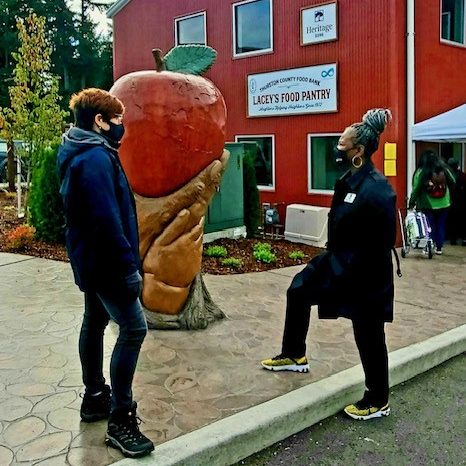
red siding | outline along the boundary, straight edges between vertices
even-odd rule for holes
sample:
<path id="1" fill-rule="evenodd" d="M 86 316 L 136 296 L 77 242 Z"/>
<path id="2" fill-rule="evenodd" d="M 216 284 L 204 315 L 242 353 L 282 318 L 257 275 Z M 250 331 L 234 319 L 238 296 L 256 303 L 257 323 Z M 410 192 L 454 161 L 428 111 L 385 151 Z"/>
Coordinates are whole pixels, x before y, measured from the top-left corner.
<path id="1" fill-rule="evenodd" d="M 207 43 L 216 49 L 219 55 L 216 63 L 208 75 L 216 84 L 224 95 L 228 110 L 228 139 L 233 141 L 235 135 L 254 134 L 275 134 L 275 192 L 262 192 L 262 201 L 311 204 L 329 206 L 331 196 L 307 195 L 307 133 L 339 133 L 352 122 L 359 121 L 366 110 L 373 107 L 389 107 L 393 110 L 394 122 L 385 132 L 381 141 L 381 149 L 386 141 L 398 143 L 398 176 L 390 179 L 398 191 L 400 203 L 406 194 L 405 28 L 405 0 L 339 0 L 339 41 L 300 47 L 300 7 L 319 4 L 322 0 L 273 0 L 274 34 L 274 53 L 239 59 L 232 58 L 232 0 L 133 0 L 114 18 L 115 42 L 115 78 L 131 71 L 153 67 L 151 49 L 157 47 L 167 50 L 174 45 L 173 17 L 207 10 Z M 246 119 L 246 74 L 327 63 L 338 62 L 338 113 Z M 382 149 L 374 156 L 377 167 L 382 168 Z"/>
<path id="2" fill-rule="evenodd" d="M 466 103 L 466 47 L 451 45 L 440 41 L 440 0 L 422 0 L 422 8 L 417 9 L 416 18 L 416 122 L 422 121 L 460 105 Z"/>

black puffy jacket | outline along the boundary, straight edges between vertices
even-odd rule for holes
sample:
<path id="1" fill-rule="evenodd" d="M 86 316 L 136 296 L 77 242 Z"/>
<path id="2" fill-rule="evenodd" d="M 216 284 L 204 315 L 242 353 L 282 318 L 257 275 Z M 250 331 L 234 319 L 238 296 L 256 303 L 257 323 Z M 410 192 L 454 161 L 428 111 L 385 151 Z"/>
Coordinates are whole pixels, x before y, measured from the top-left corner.
<path id="1" fill-rule="evenodd" d="M 322 292 L 318 305 L 320 318 L 335 318 L 339 317 L 356 318 L 363 317 L 369 313 L 375 313 L 385 321 L 393 321 L 393 302 L 394 298 L 393 269 L 391 252 L 396 240 L 396 196 L 388 181 L 371 163 L 367 164 L 354 174 L 348 172 L 336 182 L 332 205 L 329 215 L 327 252 L 314 259 L 316 276 L 322 284 Z"/>

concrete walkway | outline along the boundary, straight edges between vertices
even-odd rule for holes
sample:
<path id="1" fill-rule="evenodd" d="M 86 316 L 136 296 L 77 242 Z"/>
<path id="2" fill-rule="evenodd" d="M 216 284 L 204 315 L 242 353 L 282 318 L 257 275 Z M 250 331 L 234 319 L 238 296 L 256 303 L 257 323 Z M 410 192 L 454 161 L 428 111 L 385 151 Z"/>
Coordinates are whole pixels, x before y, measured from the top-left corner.
<path id="1" fill-rule="evenodd" d="M 227 276 L 206 276 L 206 283 L 213 297 L 229 317 L 202 331 L 151 331 L 143 344 L 133 391 L 143 420 L 142 430 L 160 446 L 152 456 L 136 464 L 178 464 L 201 465 L 228 464 L 260 448 L 316 421 L 315 404 L 325 406 L 318 416 L 330 415 L 349 397 L 360 396 L 362 375 L 350 323 L 342 319 L 335 321 L 320 321 L 313 316 L 308 342 L 311 370 L 309 374 L 272 373 L 259 369 L 258 360 L 279 353 L 284 317 L 284 297 L 291 278 L 301 266 L 261 273 Z M 102 443 L 107 423 L 83 424 L 79 418 L 81 383 L 77 344 L 82 312 L 82 296 L 73 283 L 69 264 L 22 256 L 0 253 L 0 465 L 101 465 L 118 462 L 122 456 Z M 466 332 L 466 247 L 446 247 L 444 255 L 429 260 L 414 253 L 402 262 L 403 279 L 396 278 L 396 301 L 395 322 L 386 328 L 392 363 L 392 382 L 396 383 L 465 350 Z M 106 337 L 106 369 L 116 336 L 116 328 L 110 325 Z M 120 465 L 134 463 L 125 459 Z M 396 400 L 391 401 L 396 411 Z"/>

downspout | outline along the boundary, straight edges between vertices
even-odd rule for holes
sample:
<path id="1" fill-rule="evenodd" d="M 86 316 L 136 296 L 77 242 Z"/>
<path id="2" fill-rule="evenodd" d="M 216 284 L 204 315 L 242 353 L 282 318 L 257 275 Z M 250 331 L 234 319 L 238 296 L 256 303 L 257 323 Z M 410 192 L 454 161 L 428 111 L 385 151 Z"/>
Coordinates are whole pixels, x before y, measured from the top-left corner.
<path id="1" fill-rule="evenodd" d="M 413 127 L 415 123 L 415 0 L 407 0 L 407 81 L 407 192 L 408 198 L 412 188 L 412 178 L 416 167 L 415 158 L 415 143 L 413 140 Z"/>

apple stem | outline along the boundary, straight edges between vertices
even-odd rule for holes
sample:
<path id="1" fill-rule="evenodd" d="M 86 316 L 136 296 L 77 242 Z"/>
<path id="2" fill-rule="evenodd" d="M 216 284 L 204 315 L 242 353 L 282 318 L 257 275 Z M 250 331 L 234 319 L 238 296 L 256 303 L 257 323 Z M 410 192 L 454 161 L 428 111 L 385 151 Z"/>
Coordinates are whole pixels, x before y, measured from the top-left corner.
<path id="1" fill-rule="evenodd" d="M 153 49 L 152 52 L 155 61 L 156 71 L 160 72 L 165 70 L 166 69 L 164 60 L 163 59 L 163 52 L 159 49 Z"/>

